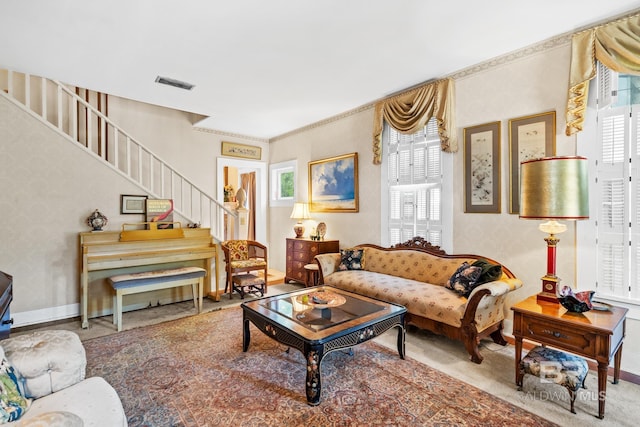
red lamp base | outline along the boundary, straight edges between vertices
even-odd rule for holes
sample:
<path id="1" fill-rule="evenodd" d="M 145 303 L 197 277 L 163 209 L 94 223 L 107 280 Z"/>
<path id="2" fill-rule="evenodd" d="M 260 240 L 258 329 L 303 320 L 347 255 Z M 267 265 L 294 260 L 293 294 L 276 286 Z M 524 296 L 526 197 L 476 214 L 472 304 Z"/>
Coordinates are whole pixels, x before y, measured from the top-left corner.
<path id="1" fill-rule="evenodd" d="M 536 298 L 538 302 L 542 301 L 554 303 L 558 304 L 557 292 L 558 284 L 560 280 L 558 277 L 552 276 L 547 275 L 542 278 L 542 292 L 538 293 Z"/>

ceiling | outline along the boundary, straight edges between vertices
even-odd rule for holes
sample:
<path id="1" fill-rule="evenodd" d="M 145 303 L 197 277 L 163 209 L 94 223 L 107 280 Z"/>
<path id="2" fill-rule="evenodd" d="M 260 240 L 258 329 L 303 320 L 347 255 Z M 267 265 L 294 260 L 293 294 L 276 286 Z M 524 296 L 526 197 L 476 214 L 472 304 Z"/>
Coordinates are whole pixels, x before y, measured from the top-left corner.
<path id="1" fill-rule="evenodd" d="M 0 23 L 0 68 L 7 68 L 130 99 L 195 113 L 207 117 L 196 126 L 266 140 L 361 106 L 422 82 L 441 78 L 481 62 L 640 8 L 639 0 L 541 0 L 525 2 L 509 0 L 452 0 L 448 1 L 416 0 L 131 0 L 96 1 L 74 0 L 2 0 Z M 154 82 L 158 75 L 195 84 L 191 92 Z"/>

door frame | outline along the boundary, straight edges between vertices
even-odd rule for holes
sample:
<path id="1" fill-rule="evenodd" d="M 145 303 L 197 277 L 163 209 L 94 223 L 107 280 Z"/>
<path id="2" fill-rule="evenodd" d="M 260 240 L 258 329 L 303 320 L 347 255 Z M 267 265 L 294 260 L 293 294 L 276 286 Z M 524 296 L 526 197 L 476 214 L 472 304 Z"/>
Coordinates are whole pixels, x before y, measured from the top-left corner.
<path id="1" fill-rule="evenodd" d="M 223 157 L 217 157 L 217 175 L 216 194 L 217 200 L 223 200 L 224 196 L 223 188 L 224 178 L 224 167 L 229 166 L 237 168 L 245 173 L 256 171 L 256 204 L 257 208 L 256 217 L 256 240 L 268 246 L 267 233 L 267 214 L 268 192 L 268 183 L 267 164 L 263 162 L 245 160 Z"/>

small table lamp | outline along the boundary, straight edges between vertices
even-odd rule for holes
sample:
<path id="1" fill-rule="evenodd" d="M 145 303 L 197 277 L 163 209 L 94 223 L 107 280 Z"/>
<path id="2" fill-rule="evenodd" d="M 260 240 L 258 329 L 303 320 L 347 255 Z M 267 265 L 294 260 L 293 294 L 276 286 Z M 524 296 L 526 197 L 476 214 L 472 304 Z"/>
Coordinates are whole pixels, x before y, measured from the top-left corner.
<path id="1" fill-rule="evenodd" d="M 558 302 L 557 291 L 559 279 L 556 275 L 556 246 L 559 241 L 556 235 L 566 231 L 566 225 L 560 223 L 556 220 L 579 220 L 588 219 L 588 180 L 587 176 L 588 162 L 586 158 L 577 156 L 549 157 L 521 162 L 520 177 L 520 218 L 527 219 L 547 220 L 541 224 L 538 229 L 550 235 L 544 239 L 547 243 L 547 273 L 542 279 L 542 290 L 537 296 L 538 300 Z"/>
<path id="2" fill-rule="evenodd" d="M 292 212 L 290 218 L 298 220 L 294 228 L 296 234 L 296 238 L 302 238 L 305 230 L 301 220 L 311 219 L 307 203 L 296 202 Z"/>

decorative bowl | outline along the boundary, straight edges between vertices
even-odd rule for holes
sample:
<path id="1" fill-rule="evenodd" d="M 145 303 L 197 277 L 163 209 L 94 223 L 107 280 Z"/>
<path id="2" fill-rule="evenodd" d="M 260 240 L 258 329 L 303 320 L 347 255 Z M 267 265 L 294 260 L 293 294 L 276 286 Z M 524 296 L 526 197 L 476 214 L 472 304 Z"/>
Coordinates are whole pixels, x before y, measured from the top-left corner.
<path id="1" fill-rule="evenodd" d="M 593 291 L 584 291 L 576 293 L 572 293 L 569 295 L 563 296 L 559 296 L 558 299 L 563 307 L 564 307 L 571 312 L 580 313 L 588 311 L 592 309 L 592 305 L 591 300 L 595 292 Z"/>

